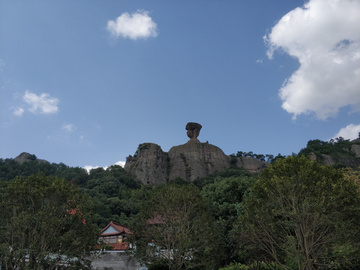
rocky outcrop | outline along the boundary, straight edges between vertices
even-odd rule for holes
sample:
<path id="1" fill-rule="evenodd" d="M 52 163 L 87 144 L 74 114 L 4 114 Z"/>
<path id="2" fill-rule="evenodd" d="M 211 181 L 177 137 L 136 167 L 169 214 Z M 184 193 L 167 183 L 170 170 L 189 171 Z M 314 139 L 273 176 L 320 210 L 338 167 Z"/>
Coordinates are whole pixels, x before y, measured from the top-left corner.
<path id="1" fill-rule="evenodd" d="M 334 165 L 335 163 L 334 159 L 329 155 L 322 154 L 321 157 L 322 155 L 322 162 L 323 164 L 328 166 L 329 165 Z"/>
<path id="2" fill-rule="evenodd" d="M 153 184 L 166 183 L 168 178 L 168 171 L 169 162 L 167 153 L 163 152 L 160 146 L 156 144 L 152 143 L 144 143 L 139 145 L 138 149 L 134 156 L 129 156 L 126 161 L 124 169 L 132 173 L 137 179 L 141 181 L 145 184 Z"/>
<path id="3" fill-rule="evenodd" d="M 37 159 L 36 155 L 30 154 L 26 152 L 24 152 L 22 153 L 15 158 L 14 157 L 14 161 L 15 161 L 21 164 L 25 162 L 29 162 L 30 161 L 35 160 L 41 163 L 49 163 L 48 161 L 41 159 Z"/>
<path id="4" fill-rule="evenodd" d="M 238 157 L 237 159 L 236 166 L 242 168 L 243 168 L 251 172 L 257 173 L 262 171 L 265 168 L 269 166 L 269 163 L 250 157 Z"/>
<path id="5" fill-rule="evenodd" d="M 218 171 L 224 170 L 230 167 L 230 162 L 228 156 L 225 155 L 221 149 L 213 145 L 206 143 L 202 143 L 196 139 L 191 139 L 185 144 L 173 147 L 169 150 L 168 154 L 170 161 L 169 180 L 172 180 L 178 177 L 192 181 L 196 179 L 208 176 Z"/>
<path id="6" fill-rule="evenodd" d="M 335 158 L 329 155 L 323 154 L 320 155 L 322 156 L 317 156 L 313 153 L 310 154 L 310 159 L 321 163 L 328 166 L 332 165 L 339 166 L 350 167 L 357 168 L 360 164 L 360 160 L 355 158 L 348 158 L 350 157 L 344 155 L 338 154 L 339 155 Z M 353 150 L 354 144 L 352 147 L 352 152 Z"/>
<path id="7" fill-rule="evenodd" d="M 125 169 L 145 184 L 152 184 L 165 183 L 179 177 L 186 180 L 193 181 L 198 178 L 206 177 L 213 174 L 217 171 L 222 171 L 230 167 L 232 164 L 245 169 L 251 172 L 259 172 L 269 164 L 251 157 L 232 157 L 225 155 L 223 151 L 218 147 L 207 143 L 201 143 L 197 138 L 202 127 L 199 123 L 190 122 L 186 125 L 187 135 L 190 139 L 187 143 L 172 147 L 168 153 L 162 151 L 159 145 L 152 143 L 148 143 L 140 144 L 138 149 L 134 156 L 128 156 L 125 166 Z"/>
<path id="8" fill-rule="evenodd" d="M 351 150 L 355 155 L 355 156 L 359 158 L 360 156 L 360 137 L 359 139 L 353 140 L 352 143 Z"/>

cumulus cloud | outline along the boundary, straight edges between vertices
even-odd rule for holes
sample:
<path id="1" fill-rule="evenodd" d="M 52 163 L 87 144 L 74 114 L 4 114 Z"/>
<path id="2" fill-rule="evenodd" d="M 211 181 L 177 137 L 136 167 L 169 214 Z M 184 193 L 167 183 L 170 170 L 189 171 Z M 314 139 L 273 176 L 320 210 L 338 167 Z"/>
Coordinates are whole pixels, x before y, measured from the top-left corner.
<path id="1" fill-rule="evenodd" d="M 359 38 L 360 28 L 360 1 L 354 0 L 338 0 L 324 1 L 310 0 L 301 8 L 297 8 L 288 13 L 272 28 L 270 33 L 263 38 L 268 46 L 267 56 L 272 60 L 275 50 L 284 52 L 297 59 L 301 66 L 282 85 L 279 95 L 283 102 L 282 108 L 293 115 L 293 118 L 301 114 L 315 113 L 317 118 L 323 120 L 335 116 L 340 108 L 350 105 L 353 111 L 358 111 L 360 103 L 359 87 L 360 83 L 360 42 Z"/>
<path id="2" fill-rule="evenodd" d="M 16 116 L 22 116 L 25 110 L 21 107 L 16 107 L 11 109 L 13 109 L 13 114 Z"/>
<path id="3" fill-rule="evenodd" d="M 341 137 L 345 139 L 348 139 L 353 140 L 359 138 L 360 128 L 360 124 L 358 125 L 350 124 L 344 128 L 340 129 L 340 131 L 332 138 L 337 138 Z"/>
<path id="4" fill-rule="evenodd" d="M 69 131 L 67 132 L 71 132 L 77 129 L 76 128 L 73 124 L 64 124 L 62 127 L 62 129 Z"/>
<path id="5" fill-rule="evenodd" d="M 150 37 L 157 37 L 157 25 L 148 14 L 148 11 L 139 10 L 131 15 L 126 12 L 122 14 L 115 20 L 109 20 L 107 25 L 107 29 L 111 34 L 113 36 L 117 38 L 121 36 L 124 38 L 129 38 L 133 40 L 144 38 L 143 39 Z"/>
<path id="6" fill-rule="evenodd" d="M 45 93 L 40 94 L 42 95 L 37 95 L 28 91 L 26 91 L 23 97 L 23 101 L 29 105 L 29 106 L 28 110 L 31 112 L 35 114 L 50 114 L 57 113 L 58 111 L 58 107 L 57 105 L 59 101 L 57 98 L 51 97 L 49 94 Z"/>

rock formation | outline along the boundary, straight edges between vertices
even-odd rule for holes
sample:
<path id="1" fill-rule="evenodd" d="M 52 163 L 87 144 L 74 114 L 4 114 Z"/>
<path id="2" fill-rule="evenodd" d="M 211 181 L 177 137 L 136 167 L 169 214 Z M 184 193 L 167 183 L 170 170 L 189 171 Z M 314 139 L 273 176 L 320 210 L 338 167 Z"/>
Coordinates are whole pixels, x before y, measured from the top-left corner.
<path id="1" fill-rule="evenodd" d="M 352 141 L 350 141 L 351 145 L 350 149 L 342 149 L 345 151 L 341 152 L 337 152 L 334 154 L 330 155 L 321 153 L 317 155 L 314 153 L 310 153 L 310 159 L 321 163 L 328 166 L 328 165 L 343 166 L 349 167 L 356 168 L 360 166 L 360 138 L 359 138 Z"/>
<path id="2" fill-rule="evenodd" d="M 254 173 L 261 172 L 264 168 L 268 167 L 269 164 L 263 161 L 250 157 L 237 157 L 236 166 L 247 170 Z"/>
<path id="3" fill-rule="evenodd" d="M 41 159 L 37 159 L 36 155 L 33 155 L 26 152 L 22 152 L 21 154 L 14 158 L 14 162 L 15 161 L 21 164 L 25 162 L 30 162 L 28 161 L 36 160 L 41 163 L 49 163 L 48 161 Z"/>
<path id="4" fill-rule="evenodd" d="M 355 155 L 355 156 L 359 158 L 360 156 L 360 138 L 357 139 L 352 141 L 353 145 L 352 144 L 351 150 Z"/>
<path id="5" fill-rule="evenodd" d="M 153 184 L 166 183 L 168 178 L 168 166 L 169 162 L 167 153 L 163 152 L 160 146 L 156 144 L 152 143 L 144 143 L 139 145 L 138 149 L 134 156 L 129 156 L 126 161 L 124 169 L 131 172 L 135 175 L 137 179 L 141 180 L 145 184 Z"/>
<path id="6" fill-rule="evenodd" d="M 196 178 L 202 178 L 213 174 L 217 171 L 222 171 L 230 167 L 232 158 L 236 159 L 235 165 L 243 168 L 252 172 L 259 172 L 268 165 L 266 162 L 260 161 L 250 157 L 232 157 L 225 155 L 219 147 L 207 143 L 201 143 L 197 138 L 202 127 L 199 123 L 190 122 L 186 124 L 187 135 L 190 139 L 188 142 L 182 145 L 172 147 L 168 153 L 162 151 L 160 146 L 152 143 L 148 143 L 140 144 L 138 149 L 134 156 L 128 156 L 124 169 L 131 173 L 139 180 L 146 184 L 152 184 L 165 183 L 179 177 L 193 182 Z"/>
<path id="7" fill-rule="evenodd" d="M 230 167 L 230 162 L 228 156 L 225 155 L 221 149 L 213 145 L 206 143 L 202 143 L 195 138 L 192 138 L 185 144 L 173 147 L 169 150 L 168 154 L 170 161 L 169 181 L 178 177 L 192 181 L 199 177 L 202 178 L 210 175 L 218 171 L 224 170 Z"/>
<path id="8" fill-rule="evenodd" d="M 188 122 L 185 128 L 187 131 L 187 136 L 191 139 L 189 140 L 194 140 L 198 141 L 197 137 L 199 136 L 200 132 L 200 131 L 202 127 L 200 124 L 192 122 Z"/>

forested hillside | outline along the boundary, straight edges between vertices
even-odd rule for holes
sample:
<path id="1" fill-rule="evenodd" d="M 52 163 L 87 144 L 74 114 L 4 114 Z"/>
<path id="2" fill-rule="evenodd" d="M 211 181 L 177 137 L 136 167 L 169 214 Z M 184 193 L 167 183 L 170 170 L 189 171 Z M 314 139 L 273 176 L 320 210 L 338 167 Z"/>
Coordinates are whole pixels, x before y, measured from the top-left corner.
<path id="1" fill-rule="evenodd" d="M 26 154 L 26 159 L 0 159 L 0 188 L 6 183 L 11 183 L 16 176 L 28 177 L 42 171 L 45 177 L 54 177 L 63 178 L 89 196 L 95 222 L 100 230 L 111 221 L 130 226 L 134 233 L 133 241 L 137 243 L 138 248 L 135 257 L 148 264 L 149 269 L 185 269 L 184 265 L 189 265 L 189 269 L 241 269 L 275 269 L 276 265 L 285 269 L 323 269 L 321 264 L 330 269 L 357 269 L 360 265 L 360 226 L 360 180 L 358 147 L 360 140 L 351 142 L 340 138 L 329 142 L 317 140 L 309 141 L 307 147 L 289 157 L 239 152 L 230 156 L 238 158 L 251 157 L 268 162 L 269 166 L 261 173 L 252 173 L 233 164 L 229 169 L 217 172 L 210 176 L 189 181 L 178 177 L 166 184 L 148 185 L 141 183 L 121 167 L 116 165 L 105 168 L 92 169 L 88 172 L 82 168 L 53 163 L 37 159 L 35 155 Z M 175 268 L 173 259 L 169 260 L 149 256 L 147 241 L 152 241 L 162 246 L 167 245 L 172 249 L 185 239 L 189 246 L 181 252 L 192 250 L 191 261 L 185 259 Z M 174 228 L 173 242 L 169 243 L 163 242 L 165 232 L 169 236 L 169 228 Z M 153 229 L 146 225 L 149 219 L 158 219 L 163 218 Z M 178 238 L 179 230 L 186 227 L 191 229 Z M 312 240 L 318 236 L 319 246 Z M 186 255 L 179 253 L 179 261 Z M 298 224 L 303 224 L 302 230 Z M 307 246 L 302 246 L 307 241 Z"/>

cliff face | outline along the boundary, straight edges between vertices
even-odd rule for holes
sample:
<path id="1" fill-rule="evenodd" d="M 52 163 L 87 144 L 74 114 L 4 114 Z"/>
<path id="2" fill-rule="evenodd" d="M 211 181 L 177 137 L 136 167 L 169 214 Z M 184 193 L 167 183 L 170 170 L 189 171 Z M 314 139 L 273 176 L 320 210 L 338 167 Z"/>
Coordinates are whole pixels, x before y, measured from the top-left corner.
<path id="1" fill-rule="evenodd" d="M 236 166 L 242 168 L 243 168 L 251 172 L 258 173 L 256 172 L 260 172 L 265 168 L 269 166 L 269 163 L 262 161 L 256 159 L 251 157 L 238 157 L 237 159 Z"/>
<path id="2" fill-rule="evenodd" d="M 152 143 L 144 143 L 139 146 L 136 154 L 127 158 L 126 163 L 124 169 L 130 172 L 135 175 L 137 179 L 141 181 L 145 184 L 153 184 L 166 183 L 168 178 L 168 171 L 169 162 L 167 153 L 163 152 L 160 146 L 156 144 Z"/>
<path id="3" fill-rule="evenodd" d="M 172 147 L 168 153 L 162 151 L 160 146 L 152 143 L 148 143 L 140 144 L 136 154 L 127 158 L 125 166 L 125 170 L 131 173 L 139 180 L 145 184 L 152 184 L 165 183 L 179 177 L 186 180 L 193 181 L 198 178 L 206 177 L 213 174 L 217 171 L 222 171 L 227 169 L 232 164 L 250 171 L 251 172 L 259 172 L 269 165 L 267 163 L 251 157 L 234 157 L 226 156 L 221 149 L 208 143 L 201 143 L 197 138 L 202 127 L 199 123 L 190 122 L 186 124 L 187 135 L 190 139 L 188 142 L 182 145 Z"/>
<path id="4" fill-rule="evenodd" d="M 360 156 L 360 139 L 355 139 L 357 140 L 353 140 L 352 143 L 353 143 L 351 149 L 351 150 L 355 155 L 355 156 L 359 158 Z"/>
<path id="5" fill-rule="evenodd" d="M 170 161 L 169 180 L 173 180 L 177 177 L 192 181 L 199 177 L 202 178 L 210 175 L 218 171 L 224 170 L 230 167 L 229 158 L 225 155 L 221 149 L 213 145 L 206 143 L 201 143 L 197 140 L 190 140 L 185 144 L 172 147 L 168 153 Z"/>
<path id="6" fill-rule="evenodd" d="M 187 180 L 192 181 L 198 178 L 202 178 L 213 174 L 217 171 L 222 171 L 230 167 L 230 162 L 232 158 L 237 159 L 232 163 L 237 166 L 245 169 L 251 172 L 260 172 L 269 164 L 250 157 L 232 157 L 225 155 L 219 147 L 206 143 L 201 143 L 196 139 L 192 139 L 182 145 L 172 147 L 168 153 L 162 151 L 159 145 L 152 143 L 145 143 L 140 145 L 134 157 L 128 157 L 125 166 L 125 170 L 129 172 L 145 184 L 154 184 L 165 183 L 178 177 Z"/>

